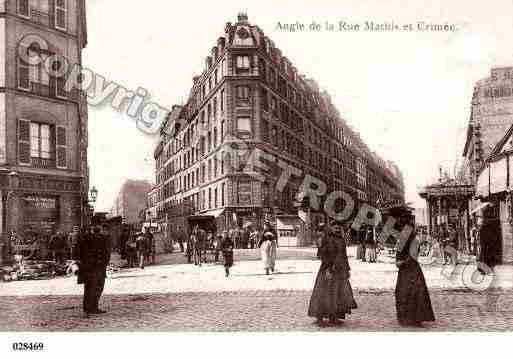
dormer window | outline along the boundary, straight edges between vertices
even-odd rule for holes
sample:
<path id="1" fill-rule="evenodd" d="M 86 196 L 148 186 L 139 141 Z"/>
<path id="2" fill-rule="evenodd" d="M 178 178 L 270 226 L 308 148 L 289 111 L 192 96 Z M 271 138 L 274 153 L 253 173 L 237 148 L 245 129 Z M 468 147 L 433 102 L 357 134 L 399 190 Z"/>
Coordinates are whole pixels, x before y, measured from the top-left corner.
<path id="1" fill-rule="evenodd" d="M 236 61 L 237 59 L 237 69 L 249 70 L 250 66 L 250 63 L 249 56 L 245 55 L 238 55 Z"/>

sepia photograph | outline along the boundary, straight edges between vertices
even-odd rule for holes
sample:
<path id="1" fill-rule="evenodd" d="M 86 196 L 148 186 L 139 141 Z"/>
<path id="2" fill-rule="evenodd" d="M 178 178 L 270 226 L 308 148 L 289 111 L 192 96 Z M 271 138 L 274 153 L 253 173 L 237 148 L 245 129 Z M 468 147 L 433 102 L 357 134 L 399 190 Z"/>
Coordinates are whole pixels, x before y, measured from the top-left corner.
<path id="1" fill-rule="evenodd" d="M 487 338 L 503 339 L 492 347 L 505 346 L 513 328 L 513 12 L 513 2 L 471 3 L 460 1 L 260 1 L 0 0 L 0 353 L 70 357 L 86 340 L 95 351 L 110 343 L 105 354 L 131 357 L 151 342 L 181 346 L 174 356 L 203 357 L 208 355 L 283 356 L 270 348 L 286 343 L 302 357 L 301 343 L 330 352 L 324 341 L 344 343 L 355 338 L 354 355 L 394 354 L 403 341 L 417 349 L 457 333 L 463 344 Z"/>

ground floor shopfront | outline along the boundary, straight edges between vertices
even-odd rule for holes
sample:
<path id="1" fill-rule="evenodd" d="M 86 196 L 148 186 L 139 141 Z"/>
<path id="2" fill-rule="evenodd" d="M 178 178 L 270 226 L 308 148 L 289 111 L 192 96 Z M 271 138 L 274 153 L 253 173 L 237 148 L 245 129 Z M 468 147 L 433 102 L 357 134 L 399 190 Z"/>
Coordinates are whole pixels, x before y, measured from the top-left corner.
<path id="1" fill-rule="evenodd" d="M 82 225 L 87 213 L 81 189 L 81 178 L 76 178 L 43 176 L 35 174 L 10 173 L 0 173 L 0 231 L 1 235 L 0 248 L 0 261 L 4 263 L 11 260 L 14 253 L 21 250 L 32 252 L 36 251 L 43 252 L 48 251 L 48 239 L 57 232 L 67 233 L 72 231 L 73 227 Z"/>

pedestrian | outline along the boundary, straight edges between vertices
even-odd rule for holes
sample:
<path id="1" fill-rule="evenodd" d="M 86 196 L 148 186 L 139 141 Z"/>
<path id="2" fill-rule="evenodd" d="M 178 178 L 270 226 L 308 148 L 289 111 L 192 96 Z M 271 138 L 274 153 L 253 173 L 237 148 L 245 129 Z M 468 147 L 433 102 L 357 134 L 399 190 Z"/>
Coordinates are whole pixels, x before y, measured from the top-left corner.
<path id="1" fill-rule="evenodd" d="M 470 243 L 469 245 L 470 253 L 477 256 L 477 252 L 476 250 L 477 244 L 479 240 L 479 229 L 476 223 L 474 223 L 470 232 Z"/>
<path id="2" fill-rule="evenodd" d="M 137 256 L 139 263 L 139 267 L 140 269 L 144 269 L 145 265 L 145 261 L 147 257 L 148 248 L 148 244 L 147 243 L 146 238 L 142 232 L 139 232 L 136 236 L 137 252 Z"/>
<path id="3" fill-rule="evenodd" d="M 342 226 L 341 222 L 333 221 L 329 229 L 326 229 L 319 246 L 319 253 L 321 260 L 321 265 L 317 275 L 308 310 L 308 316 L 316 318 L 316 324 L 322 327 L 326 325 L 323 319 L 328 319 L 330 325 L 339 325 L 352 310 L 357 308 L 350 283 L 350 268 L 347 255 L 347 247 L 348 234 L 342 230 Z"/>
<path id="4" fill-rule="evenodd" d="M 131 268 L 135 267 L 137 262 L 137 245 L 136 238 L 134 234 L 128 235 L 128 239 L 125 245 L 125 251 L 127 263 L 127 267 Z"/>
<path id="5" fill-rule="evenodd" d="M 234 244 L 227 231 L 224 231 L 222 240 L 221 245 L 222 250 L 223 254 L 225 272 L 225 276 L 228 277 L 230 274 L 230 269 L 233 265 L 233 254 Z"/>
<path id="6" fill-rule="evenodd" d="M 249 244 L 251 249 L 254 249 L 258 239 L 258 232 L 255 227 L 253 230 L 253 227 L 249 236 Z"/>
<path id="7" fill-rule="evenodd" d="M 128 228 L 124 227 L 120 236 L 120 241 L 119 245 L 120 251 L 120 256 L 122 260 L 127 260 L 126 245 L 128 241 L 129 237 L 129 232 Z"/>
<path id="8" fill-rule="evenodd" d="M 370 263 L 375 263 L 377 260 L 376 245 L 376 241 L 375 241 L 373 228 L 369 225 L 367 228 L 365 240 L 365 253 L 366 261 Z"/>
<path id="9" fill-rule="evenodd" d="M 191 241 L 193 245 L 194 264 L 200 266 L 202 265 L 202 260 L 201 256 L 202 252 L 202 243 L 203 241 L 201 231 L 198 225 L 196 225 L 193 230 L 193 232 L 191 235 Z"/>
<path id="10" fill-rule="evenodd" d="M 400 242 L 396 256 L 396 265 L 399 269 L 395 291 L 397 318 L 400 325 L 407 326 L 421 326 L 422 322 L 434 321 L 435 319 L 428 290 L 422 270 L 417 260 L 419 252 L 419 246 L 418 241 L 415 237 L 415 232 L 414 230 L 404 242 Z M 414 227 L 414 218 L 408 213 L 402 213 L 398 221 L 400 226 L 409 226 Z"/>
<path id="11" fill-rule="evenodd" d="M 209 249 L 212 249 L 213 251 L 214 245 L 214 238 L 215 238 L 213 233 L 210 229 L 207 233 L 204 249 L 205 255 L 205 263 L 208 255 L 206 254 Z"/>
<path id="12" fill-rule="evenodd" d="M 222 234 L 216 234 L 215 238 L 213 242 L 214 260 L 215 263 L 219 262 L 219 255 L 222 250 L 222 246 L 223 236 Z"/>
<path id="13" fill-rule="evenodd" d="M 106 277 L 106 269 L 110 259 L 110 253 L 108 247 L 107 238 L 101 234 L 101 228 L 97 222 L 93 226 L 93 233 L 87 233 L 79 239 L 79 244 L 75 259 L 79 267 L 78 278 L 78 284 L 84 284 L 83 310 L 86 317 L 88 317 L 92 314 L 101 314 L 106 312 L 99 309 L 99 301 L 103 291 Z"/>
<path id="14" fill-rule="evenodd" d="M 365 261 L 365 254 L 366 250 L 365 245 L 365 232 L 363 229 L 357 232 L 358 238 L 358 242 L 356 259 L 359 260 Z"/>
<path id="15" fill-rule="evenodd" d="M 192 258 L 194 257 L 195 260 L 195 253 L 194 246 L 195 238 L 195 234 L 194 229 L 193 232 L 187 237 L 186 250 L 187 263 L 192 263 Z"/>
<path id="16" fill-rule="evenodd" d="M 181 253 L 184 253 L 184 234 L 181 228 L 182 227 L 178 227 L 177 234 L 177 238 Z"/>
<path id="17" fill-rule="evenodd" d="M 484 275 L 493 273 L 495 267 L 499 262 L 497 257 L 497 253 L 500 252 L 500 248 L 497 248 L 498 243 L 500 243 L 500 222 L 487 218 L 483 218 L 479 231 L 479 244 L 478 269 L 480 273 Z"/>
<path id="18" fill-rule="evenodd" d="M 275 271 L 276 251 L 276 244 L 277 238 L 276 233 L 272 227 L 271 227 L 270 223 L 266 221 L 264 224 L 264 228 L 262 238 L 260 241 L 259 245 L 261 252 L 261 256 L 265 271 L 267 275 Z"/>
<path id="19" fill-rule="evenodd" d="M 446 243 L 444 249 L 446 253 L 448 260 L 450 257 L 450 261 L 452 265 L 457 265 L 458 257 L 457 253 L 458 247 L 458 234 L 456 230 L 453 226 L 450 226 L 447 233 L 447 237 Z"/>
<path id="20" fill-rule="evenodd" d="M 319 223 L 317 230 L 315 232 L 315 237 L 317 249 L 317 258 L 320 259 L 320 247 L 322 243 L 326 232 L 326 228 L 325 223 Z"/>
<path id="21" fill-rule="evenodd" d="M 145 262 L 147 263 L 154 264 L 155 262 L 155 255 L 154 238 L 149 226 L 144 228 L 143 236 L 145 240 L 146 249 L 145 254 Z"/>

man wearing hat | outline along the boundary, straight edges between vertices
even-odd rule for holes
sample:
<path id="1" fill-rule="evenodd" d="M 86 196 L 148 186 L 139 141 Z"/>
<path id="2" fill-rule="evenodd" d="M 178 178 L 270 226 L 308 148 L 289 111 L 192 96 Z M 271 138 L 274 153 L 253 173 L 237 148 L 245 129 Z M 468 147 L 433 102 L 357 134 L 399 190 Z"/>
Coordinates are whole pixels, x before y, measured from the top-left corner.
<path id="1" fill-rule="evenodd" d="M 101 232 L 101 227 L 99 222 L 95 221 L 92 224 L 93 228 L 92 233 L 87 233 L 80 239 L 77 253 L 75 259 L 78 260 L 79 266 L 78 284 L 84 284 L 83 310 L 87 318 L 90 314 L 101 314 L 106 312 L 98 308 L 99 300 L 103 291 L 106 277 L 106 268 L 109 263 L 110 259 L 109 245 L 106 238 Z"/>

